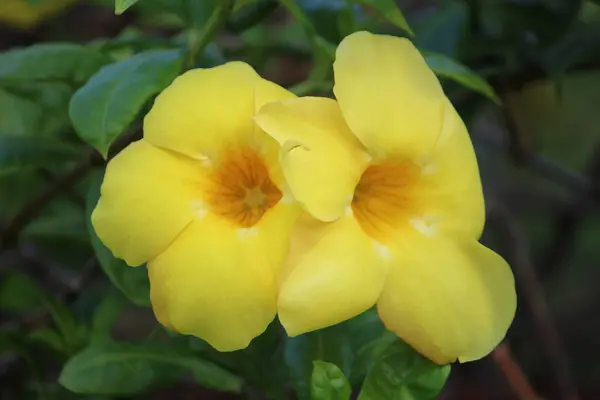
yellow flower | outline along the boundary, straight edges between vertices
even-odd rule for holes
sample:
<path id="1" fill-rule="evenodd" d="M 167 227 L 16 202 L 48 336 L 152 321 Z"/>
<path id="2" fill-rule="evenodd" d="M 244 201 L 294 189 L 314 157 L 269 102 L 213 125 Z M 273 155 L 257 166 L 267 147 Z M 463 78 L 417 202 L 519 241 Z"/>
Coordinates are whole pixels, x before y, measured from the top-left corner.
<path id="1" fill-rule="evenodd" d="M 244 348 L 255 337 L 263 332 L 276 315 L 277 275 L 289 245 L 289 231 L 298 214 L 298 207 L 285 195 L 281 170 L 277 161 L 279 145 L 255 125 L 252 118 L 259 107 L 267 102 L 292 97 L 291 93 L 261 78 L 246 64 L 233 62 L 215 68 L 193 70 L 182 75 L 158 96 L 144 123 L 144 139 L 131 144 L 108 164 L 99 202 L 92 215 L 93 226 L 101 239 L 116 257 L 122 258 L 133 267 L 147 262 L 151 286 L 151 300 L 156 317 L 162 324 L 175 331 L 200 337 L 220 351 L 229 351 Z"/>
<path id="2" fill-rule="evenodd" d="M 78 0 L 49 0 L 41 1 L 36 4 L 32 4 L 26 0 L 0 0 L 0 25 L 1 23 L 25 30 L 34 28 L 41 22 L 61 12 L 76 2 Z"/>
<path id="3" fill-rule="evenodd" d="M 280 320 L 291 336 L 337 324 L 376 305 L 380 316 L 386 327 L 436 363 L 476 360 L 487 354 L 502 340 L 514 316 L 516 302 L 513 276 L 509 267 L 502 258 L 478 242 L 484 223 L 484 205 L 476 158 L 465 126 L 444 93 L 437 79 L 413 45 L 406 39 L 360 32 L 349 36 L 338 47 L 334 64 L 336 100 L 308 97 L 274 102 L 261 108 L 254 120 L 282 145 L 280 158 L 284 175 L 294 196 L 313 217 L 303 216 L 294 227 L 289 257 L 282 273 L 278 307 Z"/>

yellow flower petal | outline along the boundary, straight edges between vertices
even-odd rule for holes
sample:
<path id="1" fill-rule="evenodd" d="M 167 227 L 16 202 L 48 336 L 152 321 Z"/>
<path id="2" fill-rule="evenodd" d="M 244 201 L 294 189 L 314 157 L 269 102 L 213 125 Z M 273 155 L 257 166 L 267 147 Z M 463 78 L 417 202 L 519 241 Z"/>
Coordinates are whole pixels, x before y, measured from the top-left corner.
<path id="1" fill-rule="evenodd" d="M 276 272 L 287 249 L 289 238 L 289 230 L 296 212 L 294 207 L 280 203 L 266 213 L 259 223 L 251 228 L 241 229 L 224 220 L 209 214 L 191 224 L 168 248 L 164 253 L 148 264 L 151 287 L 151 298 L 154 311 L 158 320 L 167 327 L 183 334 L 195 335 L 205 340 L 219 351 L 231 351 L 245 348 L 253 338 L 261 334 L 275 317 L 276 309 Z"/>
<path id="2" fill-rule="evenodd" d="M 515 313 L 516 299 L 513 275 L 509 267 L 501 257 L 474 240 L 458 241 L 438 236 L 427 237 L 415 234 L 393 252 L 394 263 L 391 267 L 382 295 L 378 303 L 378 311 L 386 327 L 391 330 L 425 356 L 440 364 L 452 362 L 458 359 L 464 362 L 478 359 L 488 354 L 503 339 Z"/>
<path id="3" fill-rule="evenodd" d="M 483 194 L 476 156 L 466 127 L 450 102 L 446 100 L 444 124 L 439 138 L 434 149 L 429 155 L 425 155 L 420 158 L 422 173 L 418 184 L 412 193 L 415 202 L 419 203 L 425 218 L 432 222 L 437 232 L 441 234 L 452 235 L 456 233 L 463 233 L 469 237 L 478 239 L 483 231 L 485 219 L 485 211 Z"/>
<path id="4" fill-rule="evenodd" d="M 158 96 L 151 110 L 144 119 L 144 138 L 154 145 L 170 149 L 200 160 L 209 160 L 220 155 L 221 150 L 229 147 L 253 145 L 267 152 L 272 151 L 276 156 L 278 147 L 274 141 L 256 127 L 252 119 L 256 110 L 264 103 L 295 96 L 289 92 L 273 83 L 263 79 L 247 64 L 240 62 L 232 62 L 213 68 L 191 70 L 180 76 Z"/>
<path id="5" fill-rule="evenodd" d="M 346 126 L 336 102 L 332 99 L 307 97 L 270 103 L 262 107 L 255 118 L 258 125 L 281 144 L 280 159 L 284 175 L 293 195 L 306 209 L 314 217 L 324 221 L 331 221 L 339 218 L 352 200 L 354 189 L 368 161 L 367 156 L 360 144 Z"/>
<path id="6" fill-rule="evenodd" d="M 292 233 L 292 242 L 289 255 L 284 268 L 278 302 L 278 310 L 280 321 L 290 336 L 294 336 L 307 332 L 333 325 L 355 316 L 373 306 L 382 290 L 386 268 L 386 253 L 377 243 L 364 234 L 352 216 L 345 216 L 332 223 L 324 223 L 306 215 L 299 220 Z"/>
<path id="7" fill-rule="evenodd" d="M 382 35 L 374 35 L 367 32 L 357 32 L 345 38 L 337 49 L 334 66 L 335 82 L 334 92 L 349 127 L 375 158 L 381 158 L 387 155 L 413 156 L 431 150 L 440 131 L 443 117 L 443 101 L 445 97 L 439 82 L 418 51 L 408 39 Z"/>
<path id="8" fill-rule="evenodd" d="M 101 197 L 92 215 L 92 223 L 99 237 L 115 256 L 123 259 L 131 266 L 139 265 L 155 257 L 165 249 L 168 245 L 190 222 L 194 217 L 193 200 L 199 197 L 199 190 L 202 186 L 204 173 L 199 163 L 186 157 L 154 147 L 142 139 L 130 145 L 109 162 L 101 189 Z"/>

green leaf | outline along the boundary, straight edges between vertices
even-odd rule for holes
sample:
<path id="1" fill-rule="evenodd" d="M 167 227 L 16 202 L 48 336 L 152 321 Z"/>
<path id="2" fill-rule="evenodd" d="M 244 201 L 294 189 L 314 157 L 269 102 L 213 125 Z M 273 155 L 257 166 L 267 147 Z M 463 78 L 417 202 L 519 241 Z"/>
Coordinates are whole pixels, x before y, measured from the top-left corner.
<path id="1" fill-rule="evenodd" d="M 443 387 L 450 372 L 450 365 L 440 366 L 418 354 L 406 344 L 400 340 L 394 340 L 388 345 L 379 346 L 376 351 L 381 355 L 366 378 L 358 398 L 360 400 L 431 400 L 435 399 Z M 381 344 L 387 344 L 391 334 L 383 338 Z"/>
<path id="2" fill-rule="evenodd" d="M 96 343 L 104 341 L 109 341 L 112 337 L 111 333 L 114 325 L 121 314 L 125 301 L 123 294 L 115 290 L 111 290 L 106 297 L 104 297 L 94 312 L 92 320 L 91 342 Z"/>
<path id="3" fill-rule="evenodd" d="M 311 400 L 350 400 L 351 388 L 349 383 L 342 371 L 334 364 L 321 361 L 314 361 L 313 363 L 314 367 L 311 382 Z"/>
<path id="4" fill-rule="evenodd" d="M 103 65 L 108 62 L 105 56 L 91 49 L 80 45 L 67 43 L 43 43 L 28 47 L 11 50 L 0 54 L 0 84 L 19 81 L 41 81 L 58 80 L 76 83 L 83 83 Z"/>
<path id="5" fill-rule="evenodd" d="M 464 86 L 487 97 L 499 105 L 501 101 L 491 86 L 479 75 L 465 66 L 454 60 L 444 55 L 435 53 L 423 52 L 425 60 L 431 69 L 439 76 L 451 79 Z"/>
<path id="6" fill-rule="evenodd" d="M 65 353 L 65 349 L 63 341 L 60 335 L 56 330 L 48 328 L 42 328 L 32 332 L 27 335 L 26 340 L 31 343 L 40 343 L 60 353 Z"/>
<path id="7" fill-rule="evenodd" d="M 414 43 L 418 48 L 429 51 L 444 54 L 450 57 L 458 57 L 460 53 L 462 43 L 465 38 L 469 28 L 469 9 L 467 4 L 463 2 L 445 2 L 444 4 L 421 15 L 417 22 L 413 24 L 415 32 Z"/>
<path id="8" fill-rule="evenodd" d="M 130 267 L 122 260 L 115 258 L 110 251 L 101 241 L 96 234 L 91 222 L 91 214 L 97 203 L 100 196 L 100 188 L 103 176 L 100 172 L 91 177 L 91 179 L 86 200 L 86 210 L 88 230 L 91 242 L 101 267 L 114 285 L 118 288 L 136 305 L 150 307 L 149 282 L 147 272 L 145 266 L 135 267 Z"/>
<path id="9" fill-rule="evenodd" d="M 411 35 L 415 35 L 407 22 L 404 15 L 397 5 L 396 1 L 392 0 L 350 0 L 350 1 L 358 3 L 368 7 L 371 7 L 381 14 L 385 18 L 392 23 L 398 27 L 402 29 Z"/>
<path id="10" fill-rule="evenodd" d="M 373 349 L 383 336 L 389 333 L 383 325 L 375 309 L 371 309 L 343 323 L 351 345 L 354 356 L 350 378 L 351 383 L 362 383 L 367 373 L 371 368 L 379 356 L 373 353 Z"/>
<path id="11" fill-rule="evenodd" d="M 36 132 L 39 122 L 43 117 L 43 110 L 33 101 L 29 99 L 23 98 L 0 88 L 0 135 L 23 136 L 28 135 L 32 135 Z"/>
<path id="12" fill-rule="evenodd" d="M 160 12 L 165 12 L 173 14 L 186 26 L 189 28 L 202 28 L 207 22 L 218 4 L 222 4 L 226 1 L 232 1 L 230 0 L 176 0 L 144 0 L 144 6 L 149 6 L 153 9 L 155 13 Z"/>
<path id="13" fill-rule="evenodd" d="M 332 327 L 298 336 L 293 338 L 287 338 L 284 350 L 284 359 L 290 370 L 293 385 L 300 400 L 304 400 L 310 398 L 310 385 L 313 367 L 313 361 L 318 360 L 329 362 L 339 366 L 345 375 L 349 375 L 353 359 L 352 349 L 346 332 L 343 326 L 338 325 Z"/>
<path id="14" fill-rule="evenodd" d="M 0 309 L 14 311 L 24 310 L 39 306 L 44 294 L 39 286 L 32 281 L 29 277 L 22 273 L 14 272 L 4 276 L 0 282 Z"/>
<path id="15" fill-rule="evenodd" d="M 45 167 L 59 165 L 76 159 L 80 154 L 79 150 L 75 146 L 56 140 L 23 136 L 5 135 L 7 136 L 0 136 L 0 173 L 10 172 L 21 169 L 25 167 Z"/>
<path id="16" fill-rule="evenodd" d="M 140 0 L 115 0 L 115 14 L 120 15 L 126 11 L 129 8 L 139 1 Z"/>
<path id="17" fill-rule="evenodd" d="M 188 354 L 178 352 L 175 348 L 160 344 L 104 343 L 89 346 L 66 363 L 59 377 L 59 383 L 73 392 L 80 394 L 126 395 L 136 394 L 144 391 L 156 384 L 180 378 L 185 374 L 191 374 L 198 384 L 218 390 L 239 393 L 242 387 L 241 379 L 209 362 Z"/>
<path id="18" fill-rule="evenodd" d="M 64 344 L 64 353 L 70 355 L 84 346 L 87 341 L 88 335 L 87 326 L 77 323 L 70 309 L 62 302 L 53 298 L 47 297 L 43 299 L 43 304 L 50 314 L 55 325 L 56 326 Z"/>
<path id="19" fill-rule="evenodd" d="M 69 108 L 69 115 L 77 132 L 82 139 L 94 147 L 106 157 L 110 144 L 131 124 L 147 101 L 153 96 L 165 88 L 177 75 L 181 66 L 181 53 L 176 50 L 144 52 L 122 61 L 104 67 L 73 95 Z"/>

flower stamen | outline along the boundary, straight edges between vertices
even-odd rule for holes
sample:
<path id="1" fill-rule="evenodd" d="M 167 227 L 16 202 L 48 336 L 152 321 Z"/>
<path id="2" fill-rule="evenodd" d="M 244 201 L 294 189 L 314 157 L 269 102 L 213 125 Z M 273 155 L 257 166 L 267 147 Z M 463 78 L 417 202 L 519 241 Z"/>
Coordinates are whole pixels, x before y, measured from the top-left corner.
<path id="1" fill-rule="evenodd" d="M 212 172 L 208 190 L 206 192 L 207 197 L 206 202 L 212 212 L 233 222 L 243 228 L 249 228 L 256 224 L 268 210 L 277 204 L 282 197 L 282 193 L 272 181 L 265 163 L 260 155 L 254 150 L 249 147 L 224 154 Z"/>
<path id="2" fill-rule="evenodd" d="M 408 160 L 398 161 L 394 159 L 377 164 L 372 164 L 364 171 L 356 188 L 352 202 L 352 211 L 365 233 L 383 244 L 389 240 L 390 235 L 403 225 L 409 223 L 409 216 L 413 213 L 416 206 L 412 193 L 421 173 L 420 167 Z"/>

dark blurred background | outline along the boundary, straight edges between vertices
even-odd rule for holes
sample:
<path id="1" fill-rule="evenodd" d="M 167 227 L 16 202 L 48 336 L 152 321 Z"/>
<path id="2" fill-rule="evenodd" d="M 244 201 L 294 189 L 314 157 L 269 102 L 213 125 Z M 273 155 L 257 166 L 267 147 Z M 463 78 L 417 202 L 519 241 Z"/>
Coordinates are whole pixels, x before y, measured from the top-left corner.
<path id="1" fill-rule="evenodd" d="M 486 198 L 488 219 L 483 242 L 504 256 L 514 269 L 520 298 L 517 316 L 505 342 L 493 354 L 478 362 L 454 366 L 441 399 L 600 399 L 600 1 L 530 0 L 406 1 L 397 2 L 415 33 L 414 42 L 422 50 L 442 54 L 484 77 L 494 90 L 487 97 L 474 89 L 452 65 L 442 79 L 446 92 L 468 125 L 477 152 Z M 82 82 L 33 81 L 18 88 L 4 78 L 7 59 L 0 56 L 0 325 L 0 399 L 36 398 L 43 392 L 50 398 L 101 398 L 71 395 L 56 388 L 56 378 L 64 362 L 85 340 L 73 333 L 70 350 L 52 332 L 62 312 L 73 316 L 61 319 L 67 325 L 90 320 L 98 305 L 114 301 L 112 335 L 120 340 L 166 335 L 156 325 L 150 310 L 115 296 L 105 299 L 113 290 L 101 259 L 89 238 L 86 205 L 88 186 L 104 165 L 75 134 L 68 117 L 68 100 Z M 11 20 L 11 0 L 0 0 L 0 52 L 47 42 L 83 43 L 118 60 L 150 48 L 168 48 L 182 42 L 181 21 L 159 0 L 143 0 L 119 17 L 114 14 L 111 1 L 72 1 L 47 16 L 27 22 Z M 289 88 L 303 83 L 313 68 L 313 55 L 299 23 L 275 1 L 251 2 L 263 8 L 240 15 L 220 30 L 199 65 L 217 64 L 229 59 L 247 60 L 265 77 Z M 348 29 L 346 2 L 334 0 L 298 0 L 321 37 L 336 45 Z M 157 399 L 208 399 L 263 398 L 261 393 L 238 395 L 220 394 L 187 381 L 153 386 L 153 390 L 130 398 Z M 401 31 L 363 8 L 355 18 L 369 30 L 403 35 Z M 35 144 L 51 136 L 58 137 L 75 151 L 57 155 Z M 326 83 L 302 88 L 305 94 L 331 94 Z M 57 308 L 41 307 L 40 291 L 62 305 Z M 16 146 L 1 135 L 25 137 L 32 141 Z"/>

